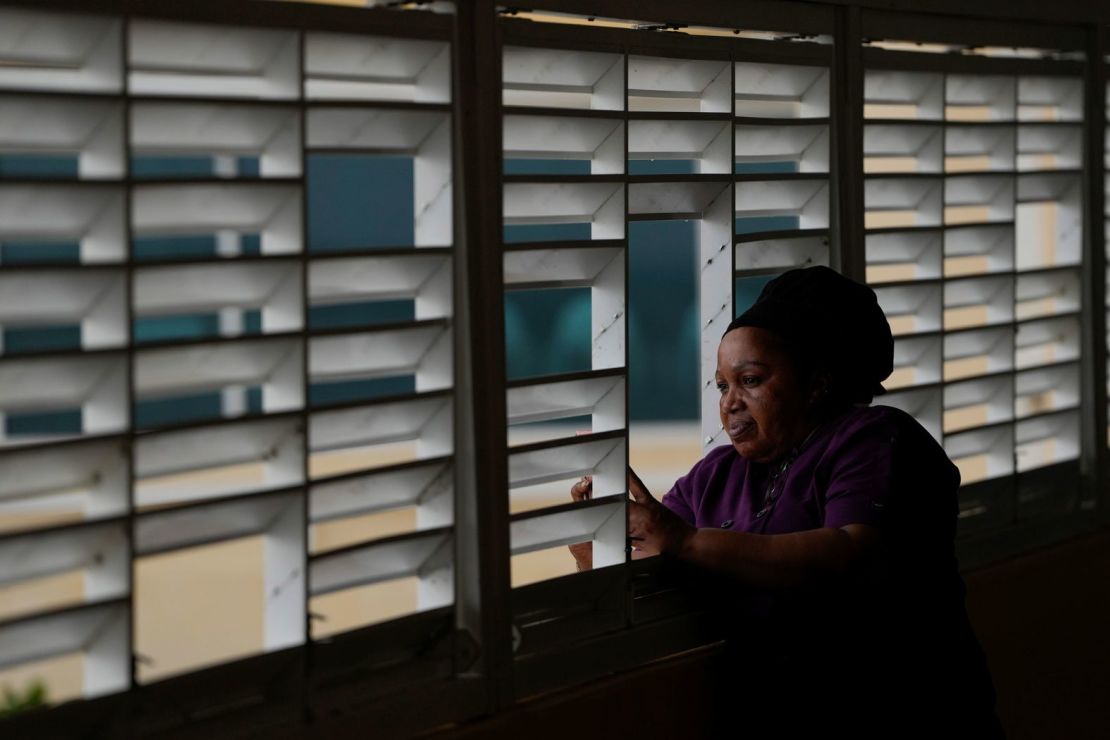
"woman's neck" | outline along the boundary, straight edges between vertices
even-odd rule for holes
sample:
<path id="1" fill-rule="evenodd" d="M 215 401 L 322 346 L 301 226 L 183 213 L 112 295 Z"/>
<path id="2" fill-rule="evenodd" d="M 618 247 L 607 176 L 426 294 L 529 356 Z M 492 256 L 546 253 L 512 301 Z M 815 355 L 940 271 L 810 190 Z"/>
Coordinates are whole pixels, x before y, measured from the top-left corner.
<path id="1" fill-rule="evenodd" d="M 786 459 L 804 449 L 823 426 L 829 421 L 850 410 L 850 405 L 832 407 L 824 406 L 814 409 L 813 413 L 807 415 L 800 427 L 789 451 L 777 460 L 772 461 L 772 465 L 781 463 Z"/>

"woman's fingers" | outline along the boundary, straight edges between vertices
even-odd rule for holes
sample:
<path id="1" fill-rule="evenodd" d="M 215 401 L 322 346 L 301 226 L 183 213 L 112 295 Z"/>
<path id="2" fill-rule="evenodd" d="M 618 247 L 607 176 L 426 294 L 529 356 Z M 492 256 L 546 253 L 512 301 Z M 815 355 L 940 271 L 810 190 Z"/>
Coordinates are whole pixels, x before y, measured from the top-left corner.
<path id="1" fill-rule="evenodd" d="M 592 476 L 585 475 L 571 487 L 571 495 L 573 501 L 581 501 L 589 499 L 592 494 Z M 583 430 L 579 430 L 575 432 L 576 436 L 591 434 L 593 429 L 587 429 Z"/>
<path id="2" fill-rule="evenodd" d="M 584 476 L 571 487 L 571 496 L 574 501 L 580 501 L 589 499 L 592 493 L 592 476 Z"/>
<path id="3" fill-rule="evenodd" d="M 640 550 L 653 554 L 681 551 L 687 537 L 693 529 L 666 507 L 648 496 L 646 504 L 631 500 L 627 504 L 627 532 L 633 551 Z"/>
<path id="4" fill-rule="evenodd" d="M 592 565 L 592 542 L 588 541 L 586 542 L 573 544 L 568 546 L 569 550 L 579 566 L 579 570 L 589 569 Z"/>
<path id="5" fill-rule="evenodd" d="M 633 541 L 635 548 L 635 543 L 643 541 L 645 533 L 644 529 L 646 513 L 643 506 L 635 502 L 629 502 L 627 506 L 627 517 L 628 521 L 627 530 L 629 539 Z"/>
<path id="6" fill-rule="evenodd" d="M 630 466 L 628 469 L 628 486 L 629 492 L 634 500 L 639 503 L 644 504 L 654 500 L 647 488 L 633 470 Z"/>

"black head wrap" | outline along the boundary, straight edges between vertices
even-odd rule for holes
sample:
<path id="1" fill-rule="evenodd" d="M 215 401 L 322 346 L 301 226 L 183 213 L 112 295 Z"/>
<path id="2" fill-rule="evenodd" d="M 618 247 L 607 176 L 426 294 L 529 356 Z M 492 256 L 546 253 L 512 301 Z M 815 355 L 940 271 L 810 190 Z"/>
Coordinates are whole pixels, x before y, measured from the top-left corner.
<path id="1" fill-rule="evenodd" d="M 725 333 L 746 326 L 762 328 L 773 332 L 788 343 L 797 357 L 809 366 L 824 367 L 830 375 L 830 394 L 850 403 L 869 403 L 874 395 L 886 393 L 880 383 L 893 371 L 893 339 L 889 325 L 872 289 L 822 266 L 787 271 L 768 282 L 753 305 L 729 325 Z"/>

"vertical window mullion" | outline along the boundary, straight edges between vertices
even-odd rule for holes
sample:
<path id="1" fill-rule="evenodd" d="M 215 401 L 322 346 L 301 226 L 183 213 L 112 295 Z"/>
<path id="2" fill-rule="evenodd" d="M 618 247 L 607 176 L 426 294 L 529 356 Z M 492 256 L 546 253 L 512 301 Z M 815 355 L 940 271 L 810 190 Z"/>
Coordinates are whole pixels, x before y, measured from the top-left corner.
<path id="1" fill-rule="evenodd" d="M 1106 269 L 1108 194 L 1105 181 L 1107 169 L 1106 154 L 1110 146 L 1110 115 L 1108 111 L 1106 27 L 1100 25 L 1088 30 L 1085 121 L 1083 154 L 1086 198 L 1084 259 L 1088 267 L 1084 282 L 1083 314 L 1086 318 L 1085 335 L 1088 359 L 1083 368 L 1083 394 L 1093 402 L 1082 405 L 1086 415 L 1083 428 L 1085 472 L 1083 510 L 1096 509 L 1096 518 L 1106 522 L 1109 503 L 1106 466 L 1110 463 L 1110 433 L 1108 429 L 1107 315 L 1110 308 Z"/>
<path id="2" fill-rule="evenodd" d="M 456 626 L 470 634 L 477 647 L 476 659 L 460 663 L 458 668 L 481 678 L 485 711 L 497 712 L 514 702 L 512 640 L 509 508 L 503 493 L 508 490 L 508 465 L 504 448 L 507 427 L 503 276 L 503 259 L 499 245 L 502 231 L 501 138 L 501 80 L 502 36 L 493 2 L 474 2 L 457 5 L 453 82 L 457 100 L 454 142 L 461 186 L 455 193 L 461 219 L 456 224 L 455 295 L 454 306 L 458 324 L 456 368 L 458 386 L 467 390 L 458 396 L 457 447 L 456 555 L 458 566 Z"/>
<path id="3" fill-rule="evenodd" d="M 137 503 L 134 483 L 136 476 L 135 443 L 136 434 L 133 416 L 136 403 L 134 378 L 136 365 L 134 328 L 136 323 L 134 294 L 135 278 L 135 266 L 131 248 L 132 243 L 133 203 L 131 140 L 132 103 L 130 96 L 130 81 L 125 69 L 122 80 L 123 85 L 124 107 L 122 126 L 122 137 L 123 175 L 127 180 L 125 200 L 125 240 L 127 272 L 126 306 L 127 310 L 126 325 L 128 353 L 127 382 L 128 397 L 126 402 L 129 416 L 127 454 L 128 537 L 129 541 L 128 564 L 128 573 L 130 584 L 127 617 L 127 638 L 129 689 L 134 690 L 139 686 L 138 667 L 141 658 L 136 647 L 135 624 L 135 583 L 137 574 L 135 537 Z M 124 22 L 121 36 L 120 57 L 125 65 L 128 58 L 130 23 Z"/>

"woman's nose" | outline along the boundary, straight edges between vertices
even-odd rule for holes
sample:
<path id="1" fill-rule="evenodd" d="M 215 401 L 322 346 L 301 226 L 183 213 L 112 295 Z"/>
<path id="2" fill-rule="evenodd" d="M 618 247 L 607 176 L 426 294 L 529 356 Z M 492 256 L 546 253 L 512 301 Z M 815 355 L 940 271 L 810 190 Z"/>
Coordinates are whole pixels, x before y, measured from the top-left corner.
<path id="1" fill-rule="evenodd" d="M 742 409 L 744 403 L 741 395 L 737 389 L 731 389 L 722 396 L 722 408 L 729 410 L 737 410 Z"/>

